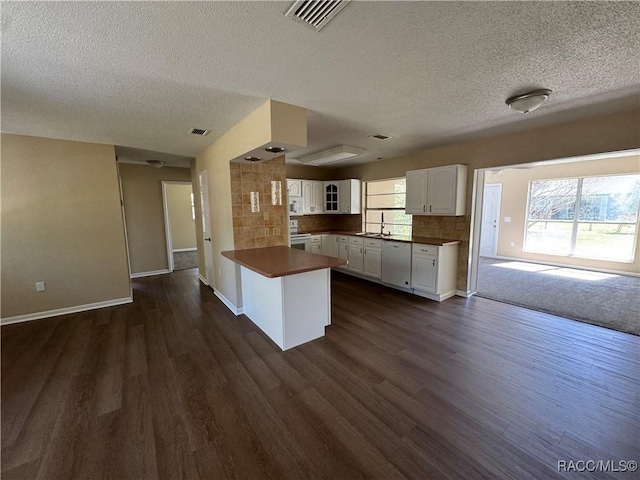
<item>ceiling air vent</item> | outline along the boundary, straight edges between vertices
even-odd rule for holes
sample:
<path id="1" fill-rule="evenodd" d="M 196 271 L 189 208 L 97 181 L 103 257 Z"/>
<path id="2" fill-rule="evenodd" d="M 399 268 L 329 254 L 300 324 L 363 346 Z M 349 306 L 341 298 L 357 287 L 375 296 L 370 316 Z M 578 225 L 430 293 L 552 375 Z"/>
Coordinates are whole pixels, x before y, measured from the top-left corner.
<path id="1" fill-rule="evenodd" d="M 391 137 L 378 133 L 376 134 L 369 135 L 369 138 L 373 138 L 381 140 L 385 140 Z"/>
<path id="2" fill-rule="evenodd" d="M 189 133 L 194 135 L 205 136 L 209 134 L 211 130 L 206 129 L 192 128 L 189 132 Z"/>
<path id="3" fill-rule="evenodd" d="M 350 0 L 297 0 L 284 15 L 290 17 L 296 20 L 303 23 L 316 31 L 320 30 L 345 7 Z"/>

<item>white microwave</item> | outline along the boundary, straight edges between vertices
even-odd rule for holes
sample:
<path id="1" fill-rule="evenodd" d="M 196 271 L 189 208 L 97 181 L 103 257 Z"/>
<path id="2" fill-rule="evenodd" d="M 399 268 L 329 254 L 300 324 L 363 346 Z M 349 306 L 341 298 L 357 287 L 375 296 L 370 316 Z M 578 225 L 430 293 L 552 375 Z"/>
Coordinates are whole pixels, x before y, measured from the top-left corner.
<path id="1" fill-rule="evenodd" d="M 302 197 L 294 196 L 288 197 L 288 212 L 290 216 L 298 216 L 303 214 Z"/>

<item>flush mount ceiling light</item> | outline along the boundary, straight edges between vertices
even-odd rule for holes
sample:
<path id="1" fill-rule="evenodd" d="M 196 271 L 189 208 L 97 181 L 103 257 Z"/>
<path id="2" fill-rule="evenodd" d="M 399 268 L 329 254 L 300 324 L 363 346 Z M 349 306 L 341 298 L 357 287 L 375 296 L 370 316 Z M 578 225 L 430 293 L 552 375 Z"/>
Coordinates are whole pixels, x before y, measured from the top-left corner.
<path id="1" fill-rule="evenodd" d="M 367 150 L 362 148 L 344 145 L 340 145 L 311 155 L 300 158 L 298 161 L 305 164 L 317 166 L 333 163 L 359 155 Z"/>
<path id="2" fill-rule="evenodd" d="M 265 148 L 265 150 L 270 153 L 274 153 L 275 154 L 280 153 L 285 151 L 285 149 L 281 147 L 272 146 Z"/>
<path id="3" fill-rule="evenodd" d="M 535 110 L 543 104 L 547 99 L 551 95 L 552 91 L 548 89 L 540 89 L 511 97 L 507 99 L 505 103 L 512 109 L 525 114 Z"/>
<path id="4" fill-rule="evenodd" d="M 165 162 L 164 161 L 156 160 L 147 160 L 146 163 L 154 168 L 158 169 L 163 167 L 165 164 Z"/>

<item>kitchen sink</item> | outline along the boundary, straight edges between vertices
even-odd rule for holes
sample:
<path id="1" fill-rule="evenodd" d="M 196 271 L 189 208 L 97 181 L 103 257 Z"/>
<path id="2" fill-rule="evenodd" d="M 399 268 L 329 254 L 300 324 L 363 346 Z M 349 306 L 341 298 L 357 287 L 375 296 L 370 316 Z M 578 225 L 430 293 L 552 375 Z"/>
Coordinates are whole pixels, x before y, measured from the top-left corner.
<path id="1" fill-rule="evenodd" d="M 377 233 L 369 232 L 363 232 L 355 234 L 359 236 L 364 236 L 370 238 L 383 238 L 388 236 L 390 235 Z"/>

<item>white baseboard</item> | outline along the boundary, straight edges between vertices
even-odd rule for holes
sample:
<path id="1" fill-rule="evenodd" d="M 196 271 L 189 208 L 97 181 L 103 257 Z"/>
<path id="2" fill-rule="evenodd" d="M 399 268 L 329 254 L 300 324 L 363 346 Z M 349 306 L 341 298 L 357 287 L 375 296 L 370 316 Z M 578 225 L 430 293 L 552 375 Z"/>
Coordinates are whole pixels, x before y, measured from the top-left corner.
<path id="1" fill-rule="evenodd" d="M 163 269 L 165 270 L 160 270 L 144 272 L 134 273 L 131 274 L 130 278 L 138 278 L 152 276 L 171 273 L 168 269 Z"/>
<path id="2" fill-rule="evenodd" d="M 214 293 L 225 305 L 228 309 L 232 311 L 233 314 L 237 316 L 243 314 L 243 308 L 238 308 L 228 299 L 220 292 L 218 290 L 214 289 Z"/>
<path id="3" fill-rule="evenodd" d="M 198 273 L 198 277 L 199 279 L 204 285 L 209 286 L 209 284 L 205 277 L 202 276 L 202 274 Z"/>
<path id="4" fill-rule="evenodd" d="M 197 248 L 193 247 L 195 248 L 191 248 L 173 249 L 172 251 L 173 253 L 180 252 L 197 251 Z"/>
<path id="5" fill-rule="evenodd" d="M 472 296 L 476 293 L 469 290 L 468 291 L 456 290 L 455 295 L 467 298 Z"/>
<path id="6" fill-rule="evenodd" d="M 134 301 L 132 297 L 121 298 L 82 305 L 51 310 L 4 318 L 0 319 L 0 325 L 4 325 L 24 322 L 63 315 L 75 313 L 108 307 L 131 303 Z"/>

